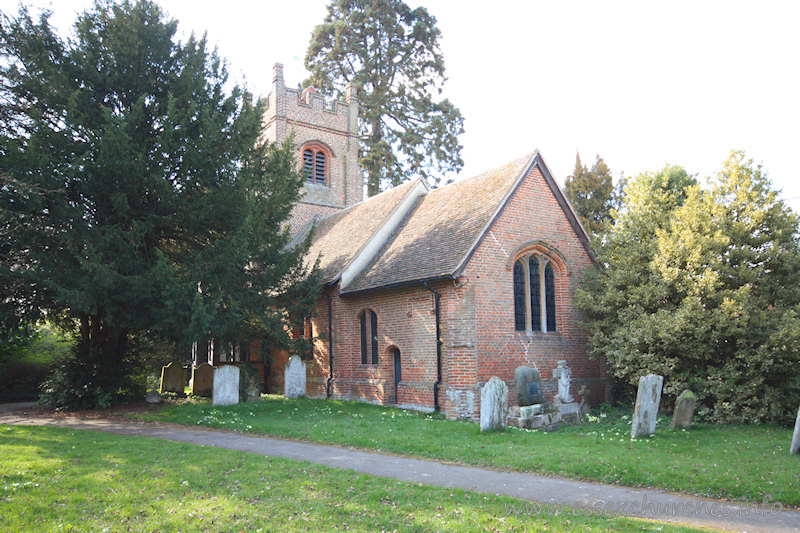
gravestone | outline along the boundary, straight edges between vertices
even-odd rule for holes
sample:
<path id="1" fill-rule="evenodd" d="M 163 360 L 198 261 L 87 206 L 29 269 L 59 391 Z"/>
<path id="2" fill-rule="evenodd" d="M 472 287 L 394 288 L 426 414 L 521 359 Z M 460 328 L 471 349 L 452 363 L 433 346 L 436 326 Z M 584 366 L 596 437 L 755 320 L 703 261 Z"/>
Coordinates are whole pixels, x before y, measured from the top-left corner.
<path id="1" fill-rule="evenodd" d="M 654 434 L 656 425 L 658 411 L 663 384 L 663 376 L 652 374 L 640 377 L 634 413 L 632 422 L 631 437 L 635 438 Z"/>
<path id="2" fill-rule="evenodd" d="M 284 379 L 284 397 L 293 399 L 299 397 L 306 396 L 306 365 L 298 355 L 294 355 L 289 358 L 285 368 Z"/>
<path id="3" fill-rule="evenodd" d="M 505 430 L 508 423 L 508 387 L 500 378 L 495 376 L 490 379 L 481 389 L 480 426 L 480 431 L 495 430 Z"/>
<path id="4" fill-rule="evenodd" d="M 696 398 L 695 394 L 689 390 L 684 390 L 679 396 L 676 401 L 675 407 L 672 420 L 669 426 L 670 430 L 677 427 L 687 429 L 690 427 L 695 406 Z"/>
<path id="5" fill-rule="evenodd" d="M 157 389 L 152 389 L 146 392 L 146 402 L 149 403 L 160 403 L 161 401 L 161 396 Z"/>
<path id="6" fill-rule="evenodd" d="M 238 367 L 231 365 L 222 365 L 214 370 L 212 404 L 215 405 L 234 405 L 239 403 L 239 392 L 240 372 Z"/>
<path id="7" fill-rule="evenodd" d="M 800 407 L 798 410 L 796 421 L 794 428 L 793 436 L 790 448 L 790 454 L 796 454 L 800 453 Z"/>
<path id="8" fill-rule="evenodd" d="M 191 382 L 191 386 L 192 394 L 199 396 L 209 397 L 213 395 L 214 368 L 207 363 L 203 363 L 193 368 Z"/>
<path id="9" fill-rule="evenodd" d="M 560 398 L 562 403 L 568 404 L 573 402 L 573 398 L 570 393 L 570 386 L 572 371 L 567 365 L 567 360 L 559 360 L 557 364 L 557 368 L 553 370 L 553 377 L 558 379 L 558 395 Z"/>
<path id="10" fill-rule="evenodd" d="M 182 365 L 172 362 L 162 368 L 160 387 L 160 393 L 171 392 L 181 394 L 185 393 L 186 375 L 186 370 Z"/>
<path id="11" fill-rule="evenodd" d="M 261 382 L 259 370 L 255 367 L 247 363 L 242 363 L 239 365 L 240 373 L 240 401 L 244 403 L 260 401 L 261 397 Z"/>
<path id="12" fill-rule="evenodd" d="M 541 391 L 541 378 L 539 373 L 536 369 L 526 366 L 520 366 L 515 371 L 515 382 L 517 398 L 517 404 L 521 407 L 543 403 L 543 397 Z"/>
<path id="13" fill-rule="evenodd" d="M 580 395 L 579 410 L 579 414 L 582 419 L 590 413 L 591 409 L 588 398 L 589 400 L 590 391 L 583 384 L 578 392 L 579 397 Z"/>

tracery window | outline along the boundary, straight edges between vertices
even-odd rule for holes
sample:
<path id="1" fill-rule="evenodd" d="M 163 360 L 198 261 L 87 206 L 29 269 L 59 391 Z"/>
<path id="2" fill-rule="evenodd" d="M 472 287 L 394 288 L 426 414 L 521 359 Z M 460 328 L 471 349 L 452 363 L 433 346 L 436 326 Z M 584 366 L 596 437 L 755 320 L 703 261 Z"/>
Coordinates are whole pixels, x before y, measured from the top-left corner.
<path id="1" fill-rule="evenodd" d="M 513 283 L 515 327 L 516 331 L 552 332 L 557 330 L 556 323 L 555 272 L 549 258 L 540 255 L 532 254 L 515 261 L 513 272 Z"/>

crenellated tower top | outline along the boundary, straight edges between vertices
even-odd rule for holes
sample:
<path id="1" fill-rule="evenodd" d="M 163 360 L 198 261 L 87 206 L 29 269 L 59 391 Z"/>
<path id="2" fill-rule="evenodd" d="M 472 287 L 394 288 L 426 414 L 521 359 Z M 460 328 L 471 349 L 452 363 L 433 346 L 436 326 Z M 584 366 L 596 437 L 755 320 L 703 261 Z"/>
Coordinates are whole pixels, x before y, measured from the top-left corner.
<path id="1" fill-rule="evenodd" d="M 358 162 L 359 150 L 358 146 L 359 106 L 356 89 L 348 84 L 344 99 L 327 99 L 313 88 L 299 89 L 286 88 L 282 64 L 276 63 L 273 68 L 272 90 L 267 99 L 267 109 L 265 115 L 265 136 L 269 141 L 281 143 L 293 133 L 299 166 L 306 178 L 303 197 L 293 211 L 291 222 L 294 231 L 301 229 L 316 215 L 326 216 L 363 200 L 363 175 Z"/>

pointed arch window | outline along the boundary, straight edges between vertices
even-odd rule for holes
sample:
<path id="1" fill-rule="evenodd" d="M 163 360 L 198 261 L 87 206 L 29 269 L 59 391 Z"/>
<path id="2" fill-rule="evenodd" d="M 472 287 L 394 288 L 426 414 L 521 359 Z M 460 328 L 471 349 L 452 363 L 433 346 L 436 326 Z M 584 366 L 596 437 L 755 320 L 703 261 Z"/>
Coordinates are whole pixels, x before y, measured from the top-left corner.
<path id="1" fill-rule="evenodd" d="M 378 344 L 377 321 L 377 314 L 373 311 L 368 309 L 363 311 L 359 314 L 360 329 L 361 361 L 362 366 L 369 364 L 378 365 Z"/>
<path id="2" fill-rule="evenodd" d="M 557 331 L 556 316 L 555 272 L 549 258 L 538 255 L 529 255 L 516 261 L 513 270 L 513 284 L 515 327 L 516 331 L 549 332 Z"/>
<path id="3" fill-rule="evenodd" d="M 323 148 L 315 144 L 306 146 L 302 151 L 303 159 L 303 174 L 308 182 L 323 185 L 327 183 L 329 156 Z"/>

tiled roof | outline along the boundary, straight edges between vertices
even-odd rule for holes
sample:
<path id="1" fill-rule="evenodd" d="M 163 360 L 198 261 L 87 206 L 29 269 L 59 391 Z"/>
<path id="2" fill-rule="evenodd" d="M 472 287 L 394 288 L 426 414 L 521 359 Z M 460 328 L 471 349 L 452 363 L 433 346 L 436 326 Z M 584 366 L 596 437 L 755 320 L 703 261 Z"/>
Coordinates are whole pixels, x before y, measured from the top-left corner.
<path id="1" fill-rule="evenodd" d="M 475 177 L 458 182 L 430 192 L 418 198 L 409 212 L 375 256 L 359 274 L 347 286 L 343 287 L 342 293 L 350 293 L 451 276 L 460 267 L 519 180 L 533 160 L 533 155 L 528 155 L 503 166 Z M 371 221 L 362 219 L 359 223 L 366 224 Z"/>
<path id="2" fill-rule="evenodd" d="M 312 266 L 319 256 L 322 281 L 326 283 L 336 281 L 343 271 L 386 220 L 399 205 L 416 183 L 412 181 L 389 190 L 327 217 L 316 221 L 313 240 L 306 258 L 307 265 Z"/>

